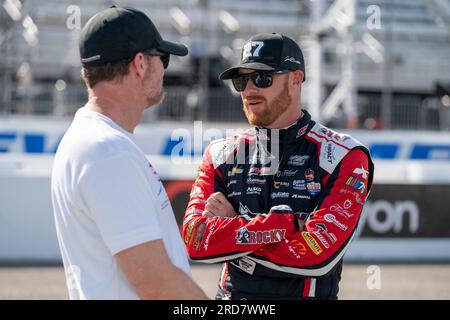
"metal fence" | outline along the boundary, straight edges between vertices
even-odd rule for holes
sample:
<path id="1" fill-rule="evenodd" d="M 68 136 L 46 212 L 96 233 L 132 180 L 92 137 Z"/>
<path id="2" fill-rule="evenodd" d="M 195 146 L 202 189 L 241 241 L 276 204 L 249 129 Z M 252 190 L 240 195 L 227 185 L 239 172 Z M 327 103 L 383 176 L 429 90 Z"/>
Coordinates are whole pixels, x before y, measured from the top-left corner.
<path id="1" fill-rule="evenodd" d="M 388 119 L 383 118 L 381 95 L 371 95 L 359 94 L 357 101 L 359 127 L 369 129 L 383 129 L 387 127 L 391 129 L 418 130 L 450 130 L 450 107 L 444 105 L 442 101 L 436 97 L 421 98 L 414 96 L 407 96 L 393 97 Z M 246 120 L 242 107 L 240 96 L 235 96 L 226 88 L 210 88 L 206 98 L 202 98 L 201 91 L 186 87 L 166 87 L 166 97 L 162 104 L 153 110 L 153 116 L 145 121 L 154 121 L 158 120 L 190 122 L 196 120 L 219 122 L 245 122 Z M 33 89 L 15 93 L 10 106 L 3 110 L 3 114 L 28 114 L 51 115 L 56 117 L 71 116 L 87 101 L 87 93 L 84 85 L 67 85 L 63 82 L 55 85 L 46 85 L 34 86 Z M 345 121 L 338 115 L 327 125 L 337 128 L 345 126 Z"/>
<path id="2" fill-rule="evenodd" d="M 202 94 L 195 90 L 191 90 L 187 88 L 168 88 L 166 98 L 162 104 L 157 108 L 157 119 L 166 120 L 186 121 L 201 120 L 221 122 L 245 122 L 246 120 L 242 107 L 242 103 L 239 96 L 235 96 L 228 92 L 222 89 L 210 89 L 208 93 L 208 97 L 202 99 Z"/>
<path id="3" fill-rule="evenodd" d="M 362 128 L 373 129 L 383 129 L 387 127 L 396 130 L 433 130 L 450 131 L 450 107 L 443 104 L 440 98 L 434 97 L 421 98 L 416 96 L 405 96 L 393 97 L 391 107 L 388 113 L 390 116 L 386 119 L 383 115 L 382 97 L 367 97 L 363 95 L 358 98 L 359 123 Z"/>

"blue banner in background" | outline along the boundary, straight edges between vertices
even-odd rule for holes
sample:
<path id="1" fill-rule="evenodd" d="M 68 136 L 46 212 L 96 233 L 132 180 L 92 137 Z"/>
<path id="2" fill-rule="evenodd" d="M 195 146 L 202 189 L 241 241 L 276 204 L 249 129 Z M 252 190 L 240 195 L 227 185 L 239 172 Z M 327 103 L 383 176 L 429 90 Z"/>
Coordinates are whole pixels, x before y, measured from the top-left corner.
<path id="1" fill-rule="evenodd" d="M 410 159 L 421 160 L 433 159 L 438 160 L 450 160 L 450 145 L 430 145 L 418 144 L 414 145 L 411 153 Z"/>
<path id="2" fill-rule="evenodd" d="M 368 146 L 374 159 L 378 159 L 395 160 L 399 159 L 410 160 L 431 160 L 450 161 L 450 141 L 447 143 L 435 143 L 411 142 L 412 138 L 405 134 L 405 142 L 395 141 L 379 141 L 366 143 Z M 62 138 L 63 134 L 50 134 L 46 133 L 6 130 L 0 132 L 0 153 L 5 153 L 14 152 L 30 154 L 42 154 L 55 153 Z M 147 152 L 149 154 L 154 154 L 166 156 L 176 155 L 177 156 L 201 156 L 204 150 L 194 150 L 192 147 L 193 143 L 180 137 L 175 140 L 171 138 L 170 134 L 165 135 L 161 135 L 162 142 L 159 146 L 159 150 Z M 207 142 L 204 142 L 206 148 Z"/>
<path id="3" fill-rule="evenodd" d="M 16 133 L 12 132 L 8 132 L 7 131 L 3 132 L 0 132 L 0 153 L 10 152 L 8 150 L 8 145 L 16 140 L 17 136 Z"/>
<path id="4" fill-rule="evenodd" d="M 42 133 L 28 132 L 15 132 L 7 131 L 1 132 L 0 130 L 0 153 L 16 152 L 30 154 L 55 153 L 60 142 L 64 134 L 59 135 L 55 137 L 51 138 L 49 134 Z"/>
<path id="5" fill-rule="evenodd" d="M 373 158 L 386 159 L 395 159 L 398 155 L 400 149 L 400 145 L 396 144 L 388 143 L 381 144 L 383 143 L 377 143 L 369 146 L 370 151 Z"/>

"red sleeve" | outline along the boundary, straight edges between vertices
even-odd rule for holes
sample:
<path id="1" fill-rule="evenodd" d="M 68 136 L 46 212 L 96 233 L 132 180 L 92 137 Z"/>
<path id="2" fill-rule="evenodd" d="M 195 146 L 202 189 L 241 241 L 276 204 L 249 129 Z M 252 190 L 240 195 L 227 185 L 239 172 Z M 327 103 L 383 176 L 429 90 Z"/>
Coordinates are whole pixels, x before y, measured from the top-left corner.
<path id="1" fill-rule="evenodd" d="M 371 181 L 369 174 L 369 158 L 363 151 L 356 149 L 346 155 L 330 177 L 328 174 L 325 178 L 327 182 L 317 209 L 311 213 L 303 229 L 295 234 L 288 236 L 287 240 L 256 251 L 252 255 L 258 262 L 271 268 L 286 272 L 312 276 L 318 276 L 326 274 L 342 257 L 354 234 L 367 194 Z"/>
<path id="2" fill-rule="evenodd" d="M 260 215 L 253 218 L 246 216 L 239 216 L 231 218 L 209 218 L 201 214 L 205 209 L 206 201 L 211 194 L 219 191 L 227 195 L 220 172 L 214 166 L 211 160 L 210 150 L 208 147 L 198 169 L 198 176 L 193 185 L 185 217 L 184 216 L 182 234 L 187 251 L 191 259 L 212 263 L 230 260 L 242 256 L 271 244 L 279 242 L 296 232 L 293 214 L 276 214 Z"/>

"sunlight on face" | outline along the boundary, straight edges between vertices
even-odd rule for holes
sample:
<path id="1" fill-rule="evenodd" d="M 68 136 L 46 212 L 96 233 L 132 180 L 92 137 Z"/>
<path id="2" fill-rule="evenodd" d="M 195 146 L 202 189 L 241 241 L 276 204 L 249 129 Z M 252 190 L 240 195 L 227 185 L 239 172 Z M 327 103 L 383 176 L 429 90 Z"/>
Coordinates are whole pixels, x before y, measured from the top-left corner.
<path id="1" fill-rule="evenodd" d="M 288 78 L 285 78 L 283 85 L 283 89 L 272 101 L 268 103 L 266 98 L 261 95 L 254 95 L 242 96 L 243 100 L 243 109 L 248 120 L 249 124 L 261 127 L 267 127 L 278 119 L 289 107 L 291 103 L 291 96 L 289 95 Z M 266 89 L 258 89 L 262 91 Z M 279 79 L 275 79 L 274 79 L 274 82 Z"/>
<path id="2" fill-rule="evenodd" d="M 164 69 L 159 57 L 155 57 L 145 56 L 149 66 L 146 71 L 144 78 L 142 80 L 142 85 L 145 91 L 144 92 L 146 98 L 146 102 L 147 108 L 161 104 L 165 97 L 166 93 L 163 87 L 163 83 Z"/>

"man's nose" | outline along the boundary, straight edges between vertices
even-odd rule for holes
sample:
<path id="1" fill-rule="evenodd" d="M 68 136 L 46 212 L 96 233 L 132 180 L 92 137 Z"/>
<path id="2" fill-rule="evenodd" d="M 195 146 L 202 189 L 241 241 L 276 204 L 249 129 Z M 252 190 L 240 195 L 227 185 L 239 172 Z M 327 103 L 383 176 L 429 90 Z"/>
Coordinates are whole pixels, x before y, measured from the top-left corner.
<path id="1" fill-rule="evenodd" d="M 258 91 L 258 89 L 255 85 L 251 79 L 248 79 L 247 83 L 244 89 L 244 94 L 247 95 L 251 95 Z"/>

